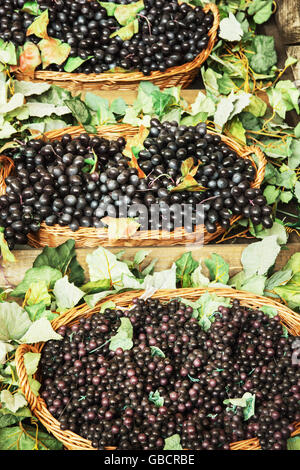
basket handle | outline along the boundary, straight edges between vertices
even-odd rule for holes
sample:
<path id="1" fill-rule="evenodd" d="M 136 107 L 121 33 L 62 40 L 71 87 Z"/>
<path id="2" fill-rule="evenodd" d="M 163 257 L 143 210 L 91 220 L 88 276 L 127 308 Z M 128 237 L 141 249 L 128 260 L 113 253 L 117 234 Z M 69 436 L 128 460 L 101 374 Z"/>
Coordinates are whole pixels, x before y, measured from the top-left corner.
<path id="1" fill-rule="evenodd" d="M 0 195 L 4 195 L 6 191 L 6 185 L 5 180 L 10 174 L 14 168 L 14 163 L 12 159 L 5 155 L 0 155 Z"/>
<path id="2" fill-rule="evenodd" d="M 20 384 L 20 387 L 32 411 L 41 409 L 41 398 L 37 397 L 32 391 L 28 379 L 28 375 L 25 366 L 24 360 L 24 356 L 27 352 L 31 352 L 35 353 L 39 352 L 37 348 L 31 345 L 23 344 L 18 347 L 15 354 L 16 368 Z"/>
<path id="3" fill-rule="evenodd" d="M 255 154 L 258 160 L 257 167 L 257 175 L 255 183 L 253 185 L 254 188 L 259 188 L 264 180 L 266 164 L 267 164 L 267 160 L 264 154 L 260 148 L 256 146 L 252 145 L 254 146 L 249 146 L 248 145 L 247 150 L 244 154 L 244 156 Z"/>
<path id="4" fill-rule="evenodd" d="M 214 19 L 213 24 L 209 32 L 210 36 L 212 36 L 215 41 L 216 38 L 220 23 L 220 14 L 219 9 L 215 3 L 210 3 L 205 5 L 204 4 L 203 10 L 205 14 L 209 13 L 210 11 L 213 15 Z"/>
<path id="5" fill-rule="evenodd" d="M 208 33 L 209 41 L 207 46 L 194 60 L 195 67 L 199 67 L 207 60 L 211 53 L 217 40 L 217 36 L 220 23 L 220 15 L 218 7 L 214 3 L 210 3 L 203 6 L 203 10 L 206 14 L 210 12 L 212 13 L 214 18 L 212 26 Z"/>

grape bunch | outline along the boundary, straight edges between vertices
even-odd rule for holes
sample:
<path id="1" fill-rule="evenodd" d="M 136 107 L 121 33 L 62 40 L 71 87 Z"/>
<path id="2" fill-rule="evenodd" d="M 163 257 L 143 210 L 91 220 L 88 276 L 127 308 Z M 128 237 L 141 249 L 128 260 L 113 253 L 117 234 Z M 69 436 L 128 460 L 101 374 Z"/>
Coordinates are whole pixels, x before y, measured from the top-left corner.
<path id="1" fill-rule="evenodd" d="M 127 141 L 122 137 L 111 141 L 98 136 L 90 136 L 84 133 L 74 139 L 66 133 L 61 139 L 46 143 L 39 139 L 33 139 L 14 149 L 6 150 L 7 155 L 13 159 L 15 166 L 14 174 L 6 178 L 6 194 L 0 197 L 0 224 L 5 230 L 5 236 L 11 248 L 16 244 L 25 244 L 28 233 L 38 231 L 42 222 L 49 226 L 57 225 L 69 227 L 74 233 L 81 227 L 103 228 L 102 219 L 107 216 L 115 218 L 135 218 L 140 225 L 140 230 L 162 230 L 170 232 L 182 227 L 189 233 L 194 232 L 196 227 L 204 223 L 208 233 L 214 233 L 219 225 L 226 230 L 230 225 L 230 220 L 235 214 L 252 219 L 254 225 L 261 223 L 266 229 L 272 226 L 271 210 L 260 190 L 251 188 L 256 172 L 250 160 L 244 160 L 223 143 L 219 136 L 207 133 L 205 123 L 194 127 L 180 126 L 176 123 L 160 122 L 153 118 L 149 136 L 144 142 L 144 149 L 139 152 L 138 161 L 145 176 L 141 177 L 138 169 L 130 167 L 130 159 L 123 153 Z M 194 162 L 198 167 L 195 177 L 201 186 L 196 190 L 183 189 L 179 191 L 173 190 L 181 176 L 181 166 L 187 156 L 193 156 Z"/>
<path id="2" fill-rule="evenodd" d="M 97 167 L 100 171 L 109 166 L 115 165 L 118 172 L 122 173 L 126 169 L 130 175 L 136 175 L 137 170 L 128 168 L 128 159 L 124 159 L 122 153 L 126 141 L 121 137 L 115 141 L 109 141 L 96 136 L 91 137 L 86 134 L 81 134 L 78 138 L 72 139 L 70 135 L 64 135 L 61 140 L 46 143 L 39 139 L 33 140 L 19 147 L 12 155 L 15 166 L 15 174 L 6 178 L 6 194 L 0 197 L 0 223 L 5 229 L 4 233 L 10 247 L 13 247 L 15 243 L 22 244 L 26 242 L 26 234 L 39 230 L 41 222 L 45 221 L 47 225 L 58 224 L 62 226 L 69 226 L 71 230 L 75 231 L 81 227 L 103 227 L 102 223 L 95 215 L 95 211 L 98 207 L 101 198 L 105 197 L 106 192 L 100 184 L 98 172 L 88 173 L 83 172 L 86 159 L 93 159 L 97 154 Z"/>
<path id="3" fill-rule="evenodd" d="M 123 41 L 119 36 L 110 37 L 120 26 L 115 18 L 107 15 L 107 11 L 95 0 L 38 0 L 38 5 L 41 12 L 48 10 L 49 22 L 47 31 L 50 37 L 57 38 L 71 46 L 70 57 L 78 57 L 85 62 L 75 70 L 79 73 L 103 73 L 115 67 L 121 67 L 127 70 L 137 70 L 147 75 L 156 70 L 163 72 L 168 68 L 190 62 L 208 45 L 208 33 L 213 23 L 213 17 L 211 13 L 204 14 L 202 8 L 198 7 L 194 9 L 186 3 L 180 4 L 175 0 L 144 0 L 145 8 L 138 14 L 139 30 L 131 39 Z M 0 38 L 6 41 L 11 41 L 17 46 L 26 43 L 26 31 L 36 17 L 22 10 L 27 1 L 23 0 L 0 0 Z M 64 63 L 60 66 L 52 64 L 49 69 L 59 71 L 64 71 Z M 34 34 L 27 38 L 36 44 L 41 40 Z M 120 1 L 113 3 L 127 4 L 131 2 Z"/>
<path id="4" fill-rule="evenodd" d="M 213 14 L 209 12 L 205 14 L 200 6 L 194 9 L 186 3 L 180 5 L 177 0 L 166 1 L 164 0 L 145 0 L 145 9 L 140 13 L 139 18 L 140 27 L 139 32 L 130 41 L 125 41 L 121 44 L 119 65 L 125 69 L 139 69 L 145 76 L 156 70 L 163 72 L 168 68 L 178 66 L 192 61 L 207 47 L 209 40 L 208 33 L 213 24 Z"/>
<path id="5" fill-rule="evenodd" d="M 26 31 L 32 23 L 33 19 L 32 15 L 19 9 L 24 5 L 25 1 L 21 0 L 0 0 L 0 38 L 5 41 L 12 41 L 16 46 L 23 45 L 26 41 Z"/>
<path id="6" fill-rule="evenodd" d="M 292 363 L 294 337 L 284 335 L 279 316 L 272 318 L 260 311 L 242 307 L 236 299 L 230 307 L 220 307 L 210 328 L 206 331 L 202 330 L 193 314 L 193 308 L 176 299 L 166 303 L 151 298 L 147 300 L 134 299 L 131 310 L 105 309 L 103 314 L 81 319 L 78 323 L 70 327 L 62 326 L 57 331 L 63 337 L 61 341 L 51 340 L 43 347 L 40 365 L 42 380 L 41 395 L 52 415 L 60 422 L 61 431 L 70 430 L 89 440 L 94 448 L 101 449 L 113 445 L 120 449 L 143 450 L 163 449 L 166 438 L 179 433 L 182 448 L 193 450 L 228 450 L 231 442 L 258 437 L 263 449 L 286 449 L 286 443 L 294 429 L 293 423 L 300 420 L 299 400 L 300 396 L 300 367 Z M 115 336 L 122 323 L 120 318 L 128 318 L 133 328 L 132 349 L 124 350 L 117 344 L 110 349 L 110 339 Z M 246 392 L 255 397 L 253 412 L 245 417 L 244 408 L 223 403 L 226 399 L 242 397 Z"/>
<path id="7" fill-rule="evenodd" d="M 208 233 L 214 233 L 218 224 L 227 229 L 230 225 L 230 220 L 233 215 L 240 216 L 250 219 L 255 226 L 261 224 L 266 228 L 271 228 L 273 224 L 272 217 L 272 210 L 267 204 L 266 199 L 259 188 L 250 188 L 256 177 L 256 170 L 250 159 L 245 159 L 241 157 L 225 143 L 221 139 L 220 135 L 214 135 L 207 132 L 205 122 L 195 126 L 179 126 L 177 122 L 170 122 L 161 123 L 156 119 L 152 119 L 150 132 L 148 137 L 144 142 L 144 149 L 139 152 L 139 166 L 148 176 L 149 181 L 157 182 L 161 180 L 168 186 L 174 186 L 181 175 L 181 165 L 188 157 L 193 157 L 195 166 L 199 164 L 195 179 L 206 191 L 202 193 L 192 193 L 199 195 L 205 211 L 205 225 Z M 178 201 L 181 197 L 181 193 L 177 193 L 175 197 Z M 193 198 L 191 192 L 189 197 Z"/>

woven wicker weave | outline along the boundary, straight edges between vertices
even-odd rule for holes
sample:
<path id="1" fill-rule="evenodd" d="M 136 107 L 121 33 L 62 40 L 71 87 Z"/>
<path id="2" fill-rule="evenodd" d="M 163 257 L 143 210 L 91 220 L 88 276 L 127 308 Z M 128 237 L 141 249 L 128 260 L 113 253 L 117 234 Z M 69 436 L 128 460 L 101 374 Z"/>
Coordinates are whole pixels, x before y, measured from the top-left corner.
<path id="1" fill-rule="evenodd" d="M 183 228 L 179 228 L 172 232 L 157 230 L 139 231 L 129 238 L 123 238 L 115 240 L 109 238 L 107 229 L 86 228 L 82 227 L 76 232 L 71 231 L 68 227 L 62 227 L 58 225 L 48 226 L 42 222 L 40 230 L 36 233 L 28 235 L 28 240 L 30 245 L 36 248 L 47 246 L 55 247 L 69 239 L 74 239 L 77 247 L 91 248 L 100 246 L 111 247 L 126 246 L 130 247 L 147 246 L 174 246 L 209 243 L 226 231 L 218 224 L 217 229 L 214 233 L 208 233 L 206 229 L 203 225 L 197 227 L 193 233 L 189 233 Z M 257 167 L 257 172 L 255 180 L 252 184 L 252 187 L 259 188 L 264 178 L 266 162 L 263 152 L 256 146 L 247 147 L 239 144 L 231 138 L 225 136 L 221 136 L 223 141 L 241 157 L 250 159 L 254 165 L 251 155 L 255 154 L 258 162 Z M 127 138 L 138 132 L 138 129 L 127 125 L 106 126 L 98 127 L 98 135 L 110 139 L 116 139 L 120 136 Z M 50 141 L 61 138 L 64 134 L 69 134 L 75 137 L 84 132 L 83 128 L 78 126 L 56 130 L 43 134 L 44 141 Z M 0 194 L 5 194 L 5 184 L 0 172 Z M 9 174 L 4 156 L 2 156 L 2 164 L 5 168 L 5 177 Z M 241 218 L 235 215 L 230 221 L 231 225 Z M 12 163 L 9 158 L 6 163 L 10 171 L 12 171 Z"/>
<path id="2" fill-rule="evenodd" d="M 200 53 L 193 61 L 182 65 L 170 68 L 164 72 L 154 71 L 149 76 L 145 76 L 142 72 L 89 74 L 46 71 L 37 71 L 32 75 L 27 75 L 20 72 L 16 72 L 16 76 L 19 80 L 40 81 L 45 81 L 62 86 L 74 92 L 105 89 L 110 90 L 125 90 L 136 89 L 141 81 L 150 81 L 162 88 L 173 86 L 180 86 L 185 89 L 195 78 L 201 65 L 207 60 L 215 44 L 220 20 L 218 8 L 215 4 L 209 4 L 204 7 L 205 12 L 211 11 L 214 16 L 214 20 L 213 25 L 208 34 L 209 40 L 207 48 Z"/>
<path id="3" fill-rule="evenodd" d="M 91 442 L 70 431 L 61 431 L 59 423 L 49 412 L 43 399 L 34 395 L 30 387 L 26 370 L 24 363 L 24 354 L 28 352 L 41 352 L 45 343 L 40 343 L 35 345 L 23 345 L 19 346 L 16 352 L 16 366 L 21 388 L 29 404 L 31 411 L 56 438 L 63 443 L 64 447 L 70 450 L 96 450 L 91 446 Z M 215 293 L 220 296 L 239 300 L 242 306 L 258 309 L 265 305 L 276 308 L 281 319 L 282 324 L 288 329 L 289 333 L 295 336 L 300 336 L 300 315 L 295 313 L 285 306 L 269 298 L 262 297 L 257 295 L 241 291 L 234 291 L 230 289 L 197 288 L 199 289 L 186 289 L 164 290 L 158 291 L 151 297 L 158 298 L 164 302 L 179 297 L 194 301 L 206 292 Z M 56 330 L 63 325 L 69 326 L 78 322 L 81 317 L 88 317 L 99 312 L 101 305 L 111 299 L 119 307 L 127 307 L 131 305 L 133 299 L 141 295 L 141 291 L 130 291 L 108 297 L 98 303 L 95 308 L 90 308 L 85 304 L 81 306 L 70 310 L 60 316 L 52 322 L 52 326 Z M 238 442 L 230 444 L 231 450 L 259 450 L 260 446 L 257 438 Z M 297 423 L 293 436 L 300 434 L 300 423 Z M 109 450 L 115 448 L 106 448 Z"/>

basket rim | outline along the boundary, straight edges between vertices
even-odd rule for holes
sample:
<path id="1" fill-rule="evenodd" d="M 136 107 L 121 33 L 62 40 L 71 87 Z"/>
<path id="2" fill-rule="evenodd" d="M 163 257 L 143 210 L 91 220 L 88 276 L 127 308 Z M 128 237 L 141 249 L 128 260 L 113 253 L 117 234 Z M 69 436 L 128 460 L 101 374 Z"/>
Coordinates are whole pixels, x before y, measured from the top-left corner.
<path id="1" fill-rule="evenodd" d="M 114 73 L 104 73 L 98 74 L 94 73 L 88 74 L 79 73 L 57 72 L 44 70 L 40 71 L 36 71 L 32 74 L 25 73 L 18 70 L 15 71 L 18 78 L 29 79 L 33 77 L 38 80 L 68 81 L 72 81 L 76 83 L 96 83 L 107 82 L 112 84 L 117 83 L 137 82 L 163 79 L 180 74 L 187 74 L 200 67 L 208 58 L 212 51 L 217 39 L 217 34 L 220 22 L 220 15 L 218 7 L 213 3 L 209 3 L 202 8 L 205 13 L 212 12 L 214 17 L 214 21 L 212 26 L 208 33 L 209 39 L 207 48 L 202 51 L 198 55 L 193 61 L 177 66 L 169 68 L 164 72 L 154 71 L 149 76 L 145 76 L 142 72 Z M 193 5 L 189 5 L 193 8 L 197 8 Z"/>
<path id="2" fill-rule="evenodd" d="M 73 232 L 68 228 L 57 225 L 51 226 L 47 226 L 43 221 L 41 228 L 37 234 L 28 234 L 28 239 L 31 246 L 36 247 L 44 246 L 51 243 L 51 238 L 64 237 L 73 238 L 78 242 L 85 237 L 92 244 L 89 246 L 124 246 L 127 242 L 141 247 L 143 243 L 148 246 L 159 243 L 162 246 L 178 245 L 182 244 L 186 245 L 196 243 L 209 243 L 226 231 L 218 224 L 215 233 L 208 233 L 204 225 L 197 226 L 194 232 L 190 233 L 186 232 L 183 228 L 179 228 L 172 232 L 165 232 L 158 230 L 139 231 L 129 239 L 123 238 L 116 240 L 109 239 L 107 235 L 108 228 L 97 229 L 92 227 L 86 228 L 81 227 L 77 232 Z M 215 131 L 209 130 L 209 133 L 221 136 L 222 141 L 225 143 L 241 157 L 250 159 L 256 170 L 256 179 L 251 183 L 251 187 L 259 188 L 264 178 L 267 161 L 261 149 L 255 145 L 251 146 L 243 145 L 232 138 L 219 133 Z M 120 124 L 121 125 L 98 126 L 97 130 L 97 134 L 111 139 L 113 134 L 116 138 L 121 133 L 124 137 L 138 132 L 138 128 L 133 126 Z M 61 129 L 48 132 L 35 137 L 36 139 L 41 138 L 52 141 L 60 138 L 66 134 L 70 134 L 75 137 L 85 130 L 82 126 L 71 126 Z M 243 216 L 237 215 L 230 218 L 230 227 Z M 256 164 L 250 155 L 255 154 L 258 160 L 258 164 Z M 0 189 L 5 184 L 0 182 Z M 3 187 L 1 192 L 4 193 Z M 42 240 L 45 237 L 46 241 Z"/>
<path id="3" fill-rule="evenodd" d="M 20 382 L 20 387 L 26 398 L 33 413 L 54 436 L 63 443 L 66 448 L 70 450 L 96 450 L 91 445 L 91 441 L 83 438 L 77 434 L 71 431 L 61 431 L 59 421 L 50 414 L 43 399 L 34 395 L 29 385 L 27 373 L 24 364 L 24 354 L 29 351 L 34 352 L 41 352 L 45 343 L 38 343 L 33 345 L 23 344 L 18 347 L 16 353 L 16 366 L 18 375 Z M 196 298 L 207 292 L 214 293 L 223 297 L 239 299 L 242 305 L 255 309 L 259 309 L 263 305 L 270 305 L 276 308 L 283 324 L 288 327 L 289 331 L 296 333 L 295 336 L 300 336 L 300 316 L 284 305 L 272 299 L 247 292 L 233 289 L 207 287 L 205 288 L 191 288 L 168 290 L 158 290 L 150 297 L 158 298 L 162 301 L 168 301 L 174 298 Z M 71 325 L 75 323 L 82 317 L 88 317 L 99 312 L 99 307 L 108 300 L 114 300 L 117 307 L 129 306 L 133 298 L 138 297 L 146 291 L 140 290 L 135 290 L 109 296 L 101 300 L 92 308 L 86 304 L 69 310 L 56 319 L 51 322 L 53 329 L 56 330 L 63 325 Z M 252 439 L 231 443 L 230 450 L 260 450 L 259 440 L 256 438 Z M 292 437 L 300 434 L 300 422 L 296 424 L 296 430 L 293 432 Z M 107 447 L 106 450 L 115 450 L 115 447 Z"/>
<path id="4" fill-rule="evenodd" d="M 127 242 L 131 246 L 151 246 L 158 243 L 161 246 L 175 246 L 193 244 L 208 244 L 227 230 L 217 224 L 215 233 L 208 233 L 204 224 L 198 225 L 194 231 L 190 233 L 186 232 L 184 228 L 178 228 L 171 232 L 159 230 L 145 230 L 137 231 L 134 235 L 129 238 L 122 238 L 114 240 L 108 238 L 108 228 L 103 228 L 99 229 L 92 227 L 85 228 L 81 226 L 78 231 L 73 232 L 67 227 L 62 227 L 57 224 L 53 226 L 48 226 L 43 222 L 40 229 L 37 233 L 28 233 L 28 241 L 30 245 L 36 248 L 47 245 L 50 246 L 56 246 L 58 237 L 73 238 L 80 247 L 85 239 L 85 246 L 125 246 Z M 251 187 L 258 188 L 263 182 L 267 161 L 261 149 L 255 145 L 251 146 L 243 145 L 232 138 L 219 133 L 217 131 L 209 130 L 212 135 L 219 135 L 224 143 L 237 153 L 239 157 L 250 159 L 256 170 L 256 175 L 255 180 L 251 183 Z M 138 132 L 138 128 L 124 124 L 97 126 L 97 134 L 106 138 L 112 139 L 121 135 L 125 137 L 131 136 Z M 35 136 L 35 140 L 41 138 L 46 141 L 59 140 L 63 135 L 70 134 L 74 138 L 84 132 L 83 126 L 71 126 L 48 132 Z M 0 193 L 5 195 L 5 185 L 4 178 L 0 177 Z M 230 226 L 241 219 L 242 215 L 235 215 L 230 220 Z M 10 158 L 3 156 L 3 165 L 5 165 L 5 158 L 7 158 L 10 171 L 13 171 Z M 257 164 L 253 161 L 252 154 L 255 154 L 258 160 Z M 5 177 L 9 175 L 5 172 Z"/>

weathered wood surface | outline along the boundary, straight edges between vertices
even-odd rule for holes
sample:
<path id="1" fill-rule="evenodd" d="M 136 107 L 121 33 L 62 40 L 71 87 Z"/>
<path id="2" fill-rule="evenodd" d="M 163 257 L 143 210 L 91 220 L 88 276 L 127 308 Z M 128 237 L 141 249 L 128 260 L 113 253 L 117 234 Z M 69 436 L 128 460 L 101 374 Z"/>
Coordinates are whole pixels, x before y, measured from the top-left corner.
<path id="1" fill-rule="evenodd" d="M 286 44 L 300 44 L 300 0 L 277 0 L 276 22 L 283 41 Z"/>
<path id="2" fill-rule="evenodd" d="M 293 75 L 294 73 L 295 82 L 297 87 L 300 87 L 300 44 L 298 45 L 287 46 L 287 52 L 288 56 L 298 59 L 298 62 L 292 67 Z"/>
<path id="3" fill-rule="evenodd" d="M 202 261 L 213 253 L 221 255 L 230 266 L 230 276 L 232 276 L 242 269 L 241 260 L 241 255 L 246 245 L 239 244 L 233 245 L 209 245 L 201 247 L 183 247 L 153 248 L 149 249 L 151 251 L 144 265 L 147 265 L 151 259 L 157 258 L 156 270 L 160 271 L 171 267 L 172 263 L 177 259 L 185 252 L 191 251 L 194 259 Z M 17 250 L 14 252 L 16 259 L 16 263 L 8 265 L 4 270 L 0 270 L 0 287 L 15 286 L 22 280 L 27 269 L 32 267 L 33 262 L 42 250 L 31 249 L 26 250 Z M 275 269 L 281 269 L 286 263 L 290 256 L 300 250 L 300 244 L 290 243 L 286 250 L 282 250 L 277 259 Z M 85 257 L 95 249 L 77 249 L 77 258 L 88 276 L 88 269 Z M 132 259 L 139 248 L 126 248 L 126 252 L 123 259 Z M 120 248 L 109 249 L 114 253 L 121 252 Z M 208 274 L 207 270 L 203 262 L 203 273 Z"/>
<path id="4" fill-rule="evenodd" d="M 263 34 L 274 37 L 278 59 L 278 66 L 283 69 L 285 61 L 288 56 L 294 57 L 298 59 L 299 63 L 287 70 L 287 72 L 283 78 L 295 81 L 300 87 L 300 0 L 277 0 L 276 3 L 277 8 L 275 13 L 268 22 L 260 26 L 258 29 L 259 34 Z M 291 120 L 291 124 L 295 124 L 298 118 L 295 113 L 289 113 L 294 115 Z"/>
<path id="5" fill-rule="evenodd" d="M 127 104 L 132 104 L 137 97 L 137 90 L 124 91 L 124 90 L 117 91 L 113 90 L 112 91 L 102 90 L 94 90 L 93 93 L 97 94 L 102 97 L 107 99 L 111 103 L 115 99 L 120 97 L 125 100 Z M 181 91 L 181 96 L 189 103 L 193 103 L 195 100 L 200 90 L 201 89 L 185 89 Z"/>

